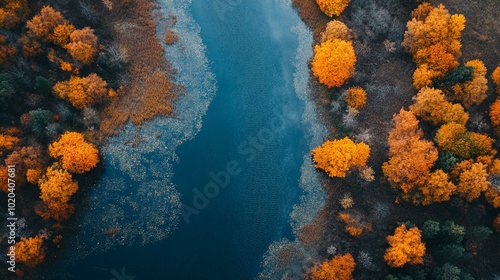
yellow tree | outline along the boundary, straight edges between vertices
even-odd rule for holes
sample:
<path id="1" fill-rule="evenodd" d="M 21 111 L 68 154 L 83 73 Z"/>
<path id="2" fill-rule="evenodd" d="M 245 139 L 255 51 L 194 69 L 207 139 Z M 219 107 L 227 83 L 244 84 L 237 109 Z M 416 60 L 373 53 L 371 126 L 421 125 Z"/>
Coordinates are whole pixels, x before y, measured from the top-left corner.
<path id="1" fill-rule="evenodd" d="M 454 94 L 455 100 L 462 102 L 463 106 L 469 107 L 480 104 L 486 99 L 487 95 L 486 93 L 488 89 L 486 76 L 487 70 L 483 62 L 479 60 L 473 60 L 466 63 L 465 62 L 465 66 L 469 66 L 473 68 L 473 73 L 471 81 L 467 81 L 462 84 L 457 84 L 452 87 Z"/>
<path id="2" fill-rule="evenodd" d="M 390 247 L 386 251 L 384 257 L 387 264 L 392 267 L 401 267 L 408 263 L 413 264 L 411 265 L 423 264 L 423 257 L 425 254 L 426 248 L 421 239 L 421 231 L 415 227 L 408 230 L 404 224 L 396 228 L 394 235 L 386 237 Z"/>
<path id="3" fill-rule="evenodd" d="M 423 87 L 413 99 L 416 102 L 410 106 L 410 110 L 417 116 L 426 121 L 430 122 L 434 125 L 438 125 L 453 122 L 465 125 L 469 118 L 468 114 L 460 104 L 452 104 L 451 102 L 447 101 L 445 96 L 441 90 L 427 87 Z"/>
<path id="4" fill-rule="evenodd" d="M 60 98 L 68 101 L 75 107 L 79 109 L 83 109 L 98 103 L 102 102 L 108 93 L 107 84 L 103 79 L 93 72 L 92 74 L 82 78 L 72 76 L 69 81 L 62 81 L 55 84 L 53 88 L 53 91 L 56 96 Z"/>
<path id="5" fill-rule="evenodd" d="M 60 139 L 49 146 L 49 152 L 52 157 L 60 159 L 63 168 L 71 172 L 80 174 L 89 171 L 96 166 L 99 161 L 98 151 L 94 145 L 86 142 L 82 134 L 75 132 L 67 132 L 62 135 Z"/>
<path id="6" fill-rule="evenodd" d="M 356 264 L 351 254 L 347 252 L 347 254 L 335 256 L 333 259 L 324 261 L 324 262 L 315 266 L 311 271 L 311 280 L 353 280 L 352 274 L 355 268 Z"/>
<path id="7" fill-rule="evenodd" d="M 315 167 L 322 169 L 332 177 L 345 177 L 349 170 L 354 167 L 361 167 L 365 166 L 370 154 L 370 147 L 364 143 L 357 144 L 347 137 L 340 140 L 327 141 L 312 151 L 313 160 L 316 164 Z"/>
<path id="8" fill-rule="evenodd" d="M 42 247 L 43 243 L 43 239 L 40 235 L 35 237 L 27 238 L 22 238 L 16 245 L 16 260 L 30 267 L 35 267 L 43 261 L 45 257 L 45 249 Z"/>
<path id="9" fill-rule="evenodd" d="M 438 157 L 438 152 L 431 142 L 423 139 L 423 132 L 418 126 L 419 122 L 411 112 L 401 109 L 400 113 L 395 115 L 393 119 L 394 124 L 394 128 L 389 134 L 388 140 L 389 146 L 389 161 L 383 164 L 382 169 L 384 174 L 392 185 L 401 189 L 404 193 L 408 193 L 415 188 L 415 186 L 423 185 L 429 177 L 430 171 Z"/>
<path id="10" fill-rule="evenodd" d="M 94 34 L 94 30 L 87 27 L 85 28 L 78 30 L 73 31 L 70 35 L 70 42 L 65 47 L 70 55 L 75 59 L 80 62 L 84 64 L 88 64 L 92 62 L 94 57 L 97 52 L 98 43 L 97 42 L 97 38 Z"/>
<path id="11" fill-rule="evenodd" d="M 316 0 L 316 2 L 320 8 L 322 12 L 326 14 L 327 16 L 332 17 L 333 15 L 338 16 L 343 12 L 348 5 L 350 1 L 351 0 Z"/>
<path id="12" fill-rule="evenodd" d="M 321 83 L 329 87 L 340 87 L 354 74 L 356 59 L 356 57 L 352 43 L 350 42 L 338 39 L 333 39 L 320 44 L 314 47 L 314 56 L 312 64 L 312 69 L 314 76 L 318 78 Z"/>

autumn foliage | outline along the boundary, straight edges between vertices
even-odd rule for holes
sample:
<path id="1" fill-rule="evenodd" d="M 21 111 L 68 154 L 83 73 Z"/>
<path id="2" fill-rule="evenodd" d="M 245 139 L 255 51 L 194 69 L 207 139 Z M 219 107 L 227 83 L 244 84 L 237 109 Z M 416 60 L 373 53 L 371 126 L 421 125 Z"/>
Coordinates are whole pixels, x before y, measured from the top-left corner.
<path id="1" fill-rule="evenodd" d="M 49 38 L 50 41 L 62 47 L 66 46 L 70 41 L 70 37 L 73 32 L 75 31 L 75 27 L 72 24 L 68 23 L 64 23 L 56 26 L 53 31 Z"/>
<path id="2" fill-rule="evenodd" d="M 46 6 L 41 9 L 40 13 L 32 18 L 31 20 L 27 21 L 26 26 L 28 30 L 28 34 L 42 41 L 48 41 L 50 38 L 55 28 L 60 25 L 66 24 L 68 23 L 60 12 L 56 11 L 50 6 Z"/>
<path id="3" fill-rule="evenodd" d="M 62 135 L 60 139 L 49 146 L 49 152 L 52 157 L 60 159 L 63 168 L 73 173 L 78 173 L 80 174 L 89 171 L 96 166 L 99 161 L 98 151 L 94 145 L 86 142 L 82 134 L 75 132 L 67 132 Z"/>
<path id="4" fill-rule="evenodd" d="M 69 81 L 62 81 L 55 84 L 53 88 L 53 91 L 56 96 L 60 98 L 68 101 L 75 107 L 79 109 L 83 109 L 98 103 L 102 102 L 108 93 L 107 84 L 103 79 L 96 74 L 93 73 L 83 78 L 72 76 Z"/>
<path id="5" fill-rule="evenodd" d="M 420 194 L 415 197 L 413 201 L 416 204 L 428 205 L 437 202 L 441 202 L 448 201 L 455 192 L 457 188 L 449 179 L 449 175 L 441 170 L 437 170 L 431 173 L 425 183 L 418 188 Z"/>
<path id="6" fill-rule="evenodd" d="M 413 265 L 422 264 L 426 249 L 425 245 L 421 239 L 421 231 L 415 227 L 408 230 L 404 224 L 396 228 L 394 235 L 386 237 L 390 247 L 386 251 L 384 257 L 387 264 L 392 267 L 401 267 L 408 263 Z"/>
<path id="7" fill-rule="evenodd" d="M 6 29 L 10 29 L 14 27 L 24 20 L 24 19 L 29 13 L 29 8 L 27 0 L 4 0 L 0 2 L 0 28 Z"/>
<path id="8" fill-rule="evenodd" d="M 491 123 L 495 129 L 496 134 L 499 135 L 500 135 L 500 98 L 496 98 L 498 99 L 491 105 L 489 114 Z"/>
<path id="9" fill-rule="evenodd" d="M 16 260 L 30 267 L 35 267 L 43 261 L 45 257 L 45 249 L 42 247 L 43 243 L 43 239 L 40 235 L 35 237 L 27 238 L 22 238 L 16 245 Z"/>
<path id="10" fill-rule="evenodd" d="M 474 132 L 467 131 L 466 127 L 462 124 L 451 122 L 440 127 L 436 133 L 435 140 L 436 144 L 444 151 L 448 151 L 455 155 L 465 159 L 476 157 L 480 155 L 495 155 L 496 153 L 492 146 L 493 146 L 494 140 L 487 135 Z"/>
<path id="11" fill-rule="evenodd" d="M 479 60 L 473 60 L 466 63 L 465 62 L 465 66 L 469 66 L 473 68 L 473 73 L 471 81 L 467 81 L 462 84 L 461 83 L 457 84 L 452 87 L 454 94 L 455 99 L 465 105 L 463 106 L 470 107 L 482 103 L 487 96 L 486 93 L 488 89 L 486 76 L 487 70 L 483 62 Z"/>
<path id="12" fill-rule="evenodd" d="M 384 174 L 393 185 L 401 189 L 404 193 L 408 193 L 416 187 L 424 184 L 430 176 L 430 171 L 438 157 L 438 151 L 431 142 L 423 139 L 423 132 L 418 126 L 419 122 L 411 112 L 401 109 L 400 113 L 395 115 L 393 119 L 394 124 L 394 128 L 389 134 L 388 140 L 389 146 L 389 161 L 383 164 L 382 169 Z"/>
<path id="13" fill-rule="evenodd" d="M 341 213 L 338 214 L 338 219 L 345 224 L 345 229 L 348 234 L 352 236 L 357 237 L 361 236 L 364 232 L 371 231 L 372 227 L 370 223 L 365 223 L 347 213 Z"/>
<path id="14" fill-rule="evenodd" d="M 328 22 L 326 26 L 325 31 L 321 33 L 321 43 L 331 40 L 338 39 L 348 41 L 352 39 L 353 35 L 353 31 L 347 27 L 344 23 L 338 20 L 333 20 L 329 22 Z"/>
<path id="15" fill-rule="evenodd" d="M 495 218 L 494 223 L 494 227 L 496 231 L 500 233 L 500 214 L 499 216 Z"/>
<path id="16" fill-rule="evenodd" d="M 438 125 L 453 122 L 465 125 L 469 118 L 468 114 L 460 104 L 454 104 L 448 101 L 441 90 L 427 87 L 423 87 L 413 99 L 416 102 L 410 106 L 410 110 L 417 116 L 426 121 L 430 122 L 434 125 Z"/>
<path id="17" fill-rule="evenodd" d="M 453 172 L 456 177 L 458 174 L 457 194 L 465 199 L 470 202 L 476 199 L 480 196 L 482 192 L 486 191 L 490 186 L 488 179 L 488 174 L 486 165 L 482 163 L 473 163 L 469 161 L 464 162 L 460 163 L 455 166 Z"/>
<path id="18" fill-rule="evenodd" d="M 347 137 L 340 140 L 327 141 L 312 151 L 313 160 L 316 164 L 315 166 L 327 172 L 330 177 L 345 177 L 349 170 L 354 167 L 361 167 L 365 166 L 370 154 L 370 147 L 364 143 L 357 144 Z"/>
<path id="19" fill-rule="evenodd" d="M 4 134 L 0 134 L 0 156 L 4 156 L 4 152 L 12 150 L 19 142 L 21 140 L 17 137 Z"/>
<path id="20" fill-rule="evenodd" d="M 339 39 L 332 39 L 314 47 L 314 57 L 312 63 L 312 69 L 314 76 L 318 78 L 321 83 L 329 87 L 340 87 L 354 74 L 356 59 L 356 57 L 353 46 L 351 42 Z"/>
<path id="21" fill-rule="evenodd" d="M 1 35 L 0 36 L 0 65 L 4 64 L 5 65 L 11 65 L 14 59 L 16 53 L 16 49 L 13 45 L 7 44 L 5 36 Z"/>
<path id="22" fill-rule="evenodd" d="M 412 20 L 407 23 L 407 27 L 402 44 L 406 51 L 412 54 L 417 67 L 413 75 L 414 87 L 418 89 L 428 86 L 432 86 L 434 79 L 443 78 L 450 70 L 458 66 L 458 58 L 461 54 L 461 33 L 465 26 L 465 16 L 458 14 L 450 15 L 447 9 L 442 5 L 433 8 L 429 3 L 423 3 L 412 12 Z"/>
<path id="23" fill-rule="evenodd" d="M 324 261 L 324 262 L 315 266 L 311 271 L 311 280 L 353 280 L 352 274 L 355 268 L 356 264 L 351 254 L 347 253 L 347 254 L 335 256 L 333 259 Z"/>
<path id="24" fill-rule="evenodd" d="M 86 27 L 80 30 L 74 30 L 70 35 L 70 42 L 65 47 L 70 55 L 75 59 L 80 62 L 84 64 L 88 64 L 92 62 L 95 55 L 96 55 L 98 46 L 97 38 L 94 34 L 94 30 L 89 28 L 90 27 Z"/>
<path id="25" fill-rule="evenodd" d="M 484 191 L 484 195 L 489 204 L 495 208 L 500 208 L 500 186 L 495 186 L 491 185 Z"/>
<path id="26" fill-rule="evenodd" d="M 352 87 L 347 90 L 346 95 L 346 101 L 349 106 L 357 110 L 361 109 L 362 108 L 366 105 L 366 92 L 363 88 L 359 87 Z"/>
<path id="27" fill-rule="evenodd" d="M 55 167 L 49 167 L 46 172 L 44 177 L 39 181 L 40 197 L 44 203 L 42 209 L 37 209 L 36 213 L 45 219 L 53 218 L 58 221 L 63 221 L 68 219 L 72 214 L 74 210 L 73 206 L 69 204 L 72 195 L 76 193 L 78 189 L 78 184 L 74 182 L 70 173 L 65 170 Z"/>
<path id="28" fill-rule="evenodd" d="M 451 15 L 442 3 L 437 7 L 430 9 L 428 4 L 421 4 L 426 6 L 422 8 L 417 8 L 420 12 L 412 14 L 416 17 L 407 23 L 407 28 L 402 45 L 410 54 L 415 54 L 420 50 L 432 47 L 433 45 L 440 44 L 446 53 L 449 53 L 456 57 L 460 56 L 461 42 L 461 33 L 465 28 L 465 17 L 460 14 Z"/>
<path id="29" fill-rule="evenodd" d="M 316 1 L 322 12 L 331 17 L 335 15 L 335 16 L 339 16 L 345 9 L 348 5 L 350 1 L 351 0 L 316 0 Z"/>
<path id="30" fill-rule="evenodd" d="M 498 66 L 493 72 L 491 76 L 493 82 L 496 86 L 496 90 L 500 95 L 500 66 Z"/>

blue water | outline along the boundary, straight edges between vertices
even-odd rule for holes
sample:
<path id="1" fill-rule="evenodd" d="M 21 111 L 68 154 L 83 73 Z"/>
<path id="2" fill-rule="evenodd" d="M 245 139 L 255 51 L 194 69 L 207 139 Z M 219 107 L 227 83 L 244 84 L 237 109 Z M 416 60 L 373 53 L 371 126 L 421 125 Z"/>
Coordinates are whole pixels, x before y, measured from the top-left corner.
<path id="1" fill-rule="evenodd" d="M 194 1 L 192 8 L 193 16 L 201 27 L 201 35 L 207 48 L 207 57 L 213 62 L 212 69 L 217 78 L 219 90 L 203 122 L 203 128 L 195 139 L 184 144 L 178 151 L 180 162 L 174 169 L 174 181 L 182 195 L 182 202 L 191 206 L 195 187 L 202 191 L 204 186 L 212 181 L 208 173 L 224 171 L 228 162 L 235 161 L 239 163 L 241 170 L 239 174 L 230 178 L 230 184 L 219 192 L 199 214 L 190 216 L 190 222 L 187 226 L 182 218 L 180 228 L 165 242 L 159 246 L 166 249 L 156 264 L 169 272 L 170 279 L 252 279 L 258 272 L 261 259 L 270 243 L 284 236 L 290 236 L 288 217 L 298 196 L 298 182 L 303 153 L 307 152 L 300 124 L 303 105 L 296 96 L 291 82 L 294 69 L 292 62 L 297 46 L 297 36 L 289 30 L 297 19 L 292 13 L 285 13 L 272 1 L 245 1 L 225 13 L 223 19 L 219 17 L 212 1 Z M 161 275 L 155 271 L 150 275 Z"/>
<path id="2" fill-rule="evenodd" d="M 201 130 L 194 138 L 180 145 L 175 152 L 177 157 L 169 155 L 166 160 L 179 159 L 172 167 L 159 159 L 152 147 L 139 151 L 110 144 L 109 157 L 113 158 L 117 150 L 130 155 L 124 158 L 107 160 L 116 168 L 108 168 L 100 187 L 92 194 L 97 204 L 84 221 L 82 237 L 98 234 L 111 221 L 123 226 L 127 233 L 124 242 L 106 239 L 79 248 L 98 247 L 102 244 L 124 244 L 102 254 L 92 253 L 72 266 L 68 273 L 75 279 L 112 279 L 112 268 L 121 273 L 121 268 L 138 279 L 232 279 L 253 279 L 259 272 L 262 259 L 270 244 L 285 237 L 293 239 L 289 221 L 293 205 L 298 202 L 301 191 L 299 184 L 304 157 L 310 150 L 310 135 L 305 135 L 312 127 L 304 127 L 303 115 L 305 106 L 304 101 L 298 98 L 294 86 L 296 67 L 294 63 L 299 42 L 296 34 L 291 29 L 301 21 L 293 9 L 274 0 L 249 1 L 229 0 L 219 1 L 194 0 L 189 11 L 201 29 L 200 35 L 206 48 L 205 53 L 218 86 L 218 91 L 202 121 Z M 141 245 L 131 241 L 136 234 L 143 239 L 150 232 L 162 232 L 154 220 L 129 223 L 128 219 L 158 217 L 153 211 L 157 208 L 168 212 L 170 208 L 159 208 L 157 198 L 173 205 L 178 205 L 178 194 L 183 205 L 183 215 L 178 216 L 178 228 L 165 239 L 152 244 Z M 157 172 L 166 164 L 165 173 L 174 174 L 157 180 L 169 186 L 169 193 L 162 192 L 161 184 L 154 184 L 159 192 L 152 192 L 138 195 L 132 188 L 146 178 L 143 171 L 137 173 L 133 167 L 126 171 L 128 162 L 137 156 L 147 163 L 142 169 Z M 101 218 L 108 207 L 99 198 L 117 194 L 116 188 L 109 189 L 109 183 L 129 185 L 118 190 L 132 195 L 122 195 L 114 208 Z M 175 121 L 154 125 L 149 134 L 168 133 L 180 126 Z M 137 208 L 150 202 L 153 206 L 141 212 Z M 170 152 L 171 143 L 165 140 L 165 150 Z M 85 231 L 96 223 L 101 227 Z M 132 199 L 141 197 L 137 206 Z M 215 173 L 223 182 L 214 179 Z M 205 193 L 203 199 L 196 193 Z M 114 204 L 112 198 L 105 203 Z M 151 142 L 160 140 L 150 137 Z M 120 178 L 113 181 L 106 178 Z M 178 119 L 184 118 L 181 112 Z M 190 45 L 181 46 L 190 49 Z"/>

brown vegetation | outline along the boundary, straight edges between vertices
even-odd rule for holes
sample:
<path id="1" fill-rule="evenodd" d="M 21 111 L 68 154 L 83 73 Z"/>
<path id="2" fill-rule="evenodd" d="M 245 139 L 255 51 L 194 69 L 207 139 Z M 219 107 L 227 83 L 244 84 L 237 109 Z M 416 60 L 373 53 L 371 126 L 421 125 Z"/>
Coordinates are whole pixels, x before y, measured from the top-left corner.
<path id="1" fill-rule="evenodd" d="M 174 114 L 173 105 L 178 96 L 182 91 L 182 87 L 171 81 L 175 72 L 170 63 L 165 57 L 163 48 L 156 35 L 156 21 L 152 15 L 155 4 L 145 0 L 135 0 L 121 6 L 115 5 L 108 20 L 114 24 L 116 35 L 116 42 L 125 49 L 127 53 L 141 55 L 133 55 L 129 57 L 131 65 L 128 72 L 129 81 L 119 94 L 120 98 L 112 99 L 103 111 L 101 118 L 100 131 L 106 135 L 111 135 L 117 133 L 119 128 L 129 120 L 137 126 L 157 116 L 170 116 Z M 120 26 L 128 24 L 133 26 L 134 33 L 127 29 L 123 30 Z"/>

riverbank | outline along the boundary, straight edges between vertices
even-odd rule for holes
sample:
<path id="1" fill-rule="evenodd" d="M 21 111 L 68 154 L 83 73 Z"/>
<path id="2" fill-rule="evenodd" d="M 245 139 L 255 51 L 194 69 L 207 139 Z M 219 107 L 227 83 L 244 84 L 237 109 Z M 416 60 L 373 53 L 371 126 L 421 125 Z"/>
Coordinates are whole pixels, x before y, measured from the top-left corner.
<path id="1" fill-rule="evenodd" d="M 314 33 L 314 44 L 319 44 L 321 33 L 329 21 L 335 19 L 343 22 L 357 34 L 353 40 L 357 58 L 356 73 L 348 83 L 340 88 L 328 89 L 311 76 L 310 81 L 312 97 L 318 106 L 320 118 L 328 128 L 329 134 L 328 139 L 338 139 L 349 135 L 354 139 L 367 142 L 371 147 L 371 155 L 368 165 L 374 167 L 376 181 L 367 184 L 352 176 L 345 179 L 333 179 L 320 171 L 323 184 L 328 192 L 327 203 L 317 221 L 308 227 L 306 234 L 301 236 L 303 244 L 314 247 L 312 256 L 307 263 L 302 262 L 302 271 L 307 273 L 316 262 L 325 260 L 336 254 L 351 253 L 357 261 L 356 269 L 353 275 L 355 279 L 381 279 L 395 270 L 390 270 L 384 262 L 384 254 L 387 247 L 386 236 L 391 235 L 395 226 L 399 223 L 410 220 L 419 226 L 429 219 L 441 220 L 448 219 L 470 227 L 479 223 L 491 226 L 490 218 L 495 216 L 493 209 L 478 202 L 467 206 L 468 211 L 457 214 L 465 204 L 455 197 L 451 201 L 424 207 L 412 205 L 408 203 L 395 203 L 396 194 L 387 183 L 380 167 L 388 158 L 387 136 L 392 127 L 392 117 L 403 107 L 407 108 L 416 92 L 412 84 L 412 77 L 415 67 L 410 56 L 402 48 L 401 43 L 411 12 L 418 4 L 413 1 L 389 1 L 382 3 L 371 3 L 361 0 L 353 0 L 340 17 L 329 18 L 321 12 L 315 1 L 301 0 L 293 0 L 294 5 L 303 20 Z M 456 3 L 452 1 L 431 1 L 433 5 L 444 4 L 454 13 L 464 13 L 467 19 L 467 27 L 463 35 L 463 61 L 479 58 L 484 61 L 490 72 L 498 65 L 494 31 L 499 28 L 491 23 L 495 13 L 484 15 L 480 10 L 488 10 L 494 3 Z M 343 120 L 344 113 L 336 109 L 336 105 L 343 102 L 343 94 L 349 86 L 360 86 L 367 90 L 367 106 L 361 110 L 354 123 L 347 124 Z M 338 218 L 338 213 L 345 211 L 338 202 L 345 194 L 349 194 L 355 203 L 354 210 L 348 210 L 351 214 L 368 220 L 374 229 L 360 237 L 351 237 L 344 229 L 344 225 Z M 489 268 L 477 269 L 478 265 L 463 265 L 466 271 L 473 272 L 477 279 L 485 279 L 491 276 L 498 251 L 494 237 L 487 242 L 480 258 L 473 259 L 491 263 Z M 475 126 L 483 120 L 479 115 L 488 110 L 485 105 L 477 110 L 477 118 L 471 126 Z M 296 257 L 298 250 L 282 250 L 283 255 Z M 495 96 L 491 83 L 487 101 L 492 101 Z"/>

